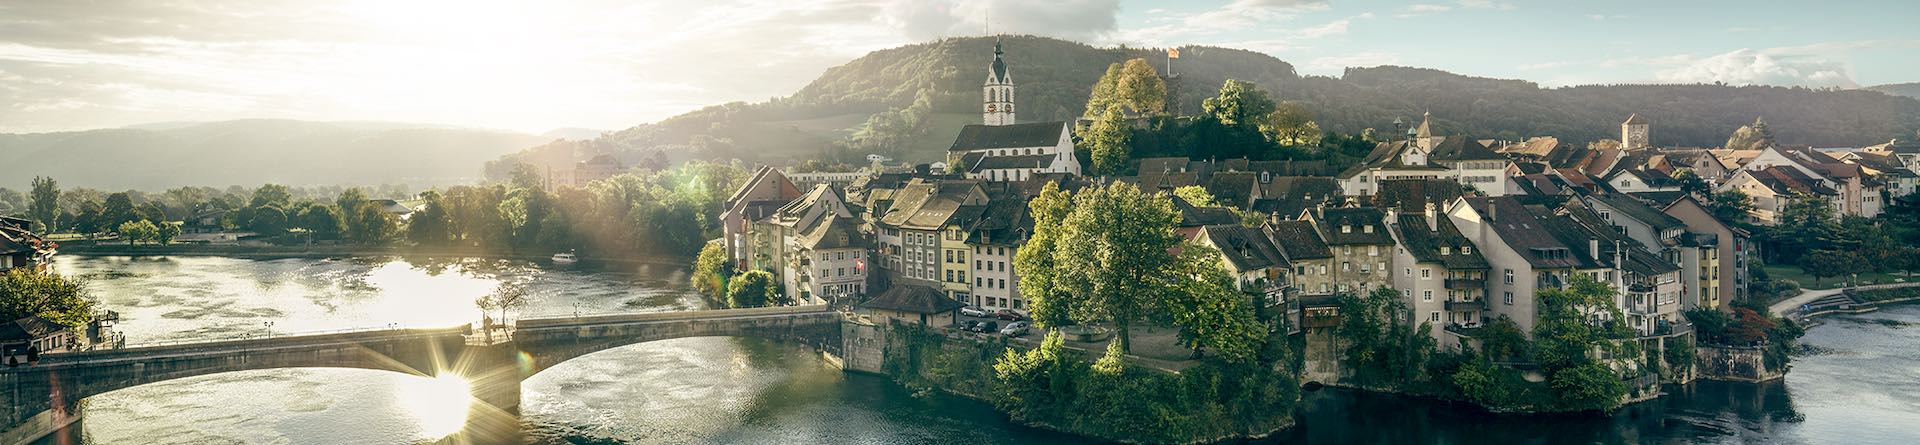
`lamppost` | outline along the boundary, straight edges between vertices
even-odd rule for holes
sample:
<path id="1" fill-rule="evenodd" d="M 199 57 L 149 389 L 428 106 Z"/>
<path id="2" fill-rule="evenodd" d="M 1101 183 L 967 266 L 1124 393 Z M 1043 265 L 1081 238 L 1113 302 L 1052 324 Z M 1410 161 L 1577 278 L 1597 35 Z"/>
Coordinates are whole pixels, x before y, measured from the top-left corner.
<path id="1" fill-rule="evenodd" d="M 573 305 L 573 313 L 574 318 L 580 317 L 580 303 L 576 301 Z"/>
<path id="2" fill-rule="evenodd" d="M 270 339 L 272 334 L 271 329 L 274 324 L 274 321 L 264 321 L 263 323 L 265 327 L 266 331 L 266 337 Z"/>

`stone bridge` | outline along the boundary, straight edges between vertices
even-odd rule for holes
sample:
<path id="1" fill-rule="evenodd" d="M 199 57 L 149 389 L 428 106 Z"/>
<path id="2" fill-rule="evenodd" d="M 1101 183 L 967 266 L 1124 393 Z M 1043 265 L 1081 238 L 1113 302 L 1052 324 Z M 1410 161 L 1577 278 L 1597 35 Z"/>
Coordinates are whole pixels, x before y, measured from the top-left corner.
<path id="1" fill-rule="evenodd" d="M 510 339 L 503 336 L 491 341 L 469 333 L 467 327 L 391 330 L 209 342 L 44 355 L 36 365 L 0 369 L 0 400 L 10 426 L 0 437 L 0 444 L 27 443 L 79 420 L 78 403 L 86 397 L 155 382 L 227 372 L 283 368 L 353 368 L 383 370 L 423 376 L 460 375 L 470 383 L 475 402 L 470 428 L 493 426 L 501 431 L 473 431 L 480 436 L 512 437 L 518 434 L 517 420 L 521 381 L 569 359 L 620 346 L 676 338 L 726 336 L 770 338 L 804 343 L 830 354 L 840 353 L 842 315 L 824 306 L 786 307 L 520 319 Z"/>

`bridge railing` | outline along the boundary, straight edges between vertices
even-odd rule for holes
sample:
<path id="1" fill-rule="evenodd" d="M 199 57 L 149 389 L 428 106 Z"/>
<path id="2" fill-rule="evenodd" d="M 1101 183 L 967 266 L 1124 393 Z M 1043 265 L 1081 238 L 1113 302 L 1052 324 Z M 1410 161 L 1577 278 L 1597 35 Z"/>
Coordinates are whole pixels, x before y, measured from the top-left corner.
<path id="1" fill-rule="evenodd" d="M 169 346 L 187 344 L 242 340 L 266 339 L 305 336 L 364 332 L 387 331 L 396 331 L 410 329 L 419 329 L 423 327 L 405 326 L 392 324 L 377 326 L 368 326 L 323 330 L 280 332 L 252 334 L 242 334 L 218 337 L 182 338 L 178 339 L 135 342 L 127 342 L 123 348 L 136 348 Z"/>
<path id="2" fill-rule="evenodd" d="M 669 321 L 678 320 L 735 317 L 824 313 L 832 312 L 831 308 L 825 305 L 804 305 L 733 309 L 724 309 L 689 311 L 670 311 L 611 313 L 532 317 L 522 318 L 515 326 L 520 329 L 573 325 L 587 323 Z"/>

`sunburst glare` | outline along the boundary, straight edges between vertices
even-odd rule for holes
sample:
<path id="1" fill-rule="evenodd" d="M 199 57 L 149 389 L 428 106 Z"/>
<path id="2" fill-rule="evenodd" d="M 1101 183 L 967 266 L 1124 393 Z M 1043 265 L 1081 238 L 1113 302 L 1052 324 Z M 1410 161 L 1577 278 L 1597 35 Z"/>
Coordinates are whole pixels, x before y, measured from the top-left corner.
<path id="1" fill-rule="evenodd" d="M 420 428 L 420 434 L 424 437 L 437 440 L 455 434 L 463 428 L 469 415 L 471 385 L 465 378 L 449 373 L 444 373 L 436 377 L 421 378 L 401 387 L 400 402 L 407 413 L 415 418 Z"/>

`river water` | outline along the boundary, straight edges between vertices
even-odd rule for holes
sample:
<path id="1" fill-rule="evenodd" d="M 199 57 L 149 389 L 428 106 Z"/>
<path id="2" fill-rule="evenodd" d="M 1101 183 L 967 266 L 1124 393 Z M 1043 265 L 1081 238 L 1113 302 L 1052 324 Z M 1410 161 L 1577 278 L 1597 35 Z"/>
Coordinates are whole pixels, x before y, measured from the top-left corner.
<path id="1" fill-rule="evenodd" d="M 915 395 L 878 377 L 845 374 L 827 367 L 810 350 L 756 339 L 692 338 L 631 345 L 574 359 L 532 377 L 523 384 L 521 428 L 534 443 L 548 444 L 1076 444 L 1096 442 L 1011 424 L 984 403 L 951 397 Z M 586 264 L 557 269 L 519 260 L 379 258 L 254 260 L 210 257 L 62 257 L 55 269 L 87 278 L 93 294 L 123 316 L 119 328 L 132 343 L 223 338 L 366 327 L 455 325 L 480 317 L 472 301 L 505 279 L 529 285 L 534 302 L 513 317 L 597 312 L 690 310 L 706 307 L 687 287 L 683 268 Z M 1808 349 L 1785 380 L 1758 385 L 1703 382 L 1609 416 L 1495 417 L 1462 406 L 1333 390 L 1306 393 L 1300 427 L 1258 443 L 1807 443 L 1811 444 L 1920 443 L 1920 353 L 1920 307 L 1911 306 L 1830 320 L 1803 339 Z M 107 393 L 83 401 L 81 427 L 46 443 L 125 444 L 409 444 L 461 439 L 467 404 L 464 383 L 367 370 L 317 368 L 238 372 L 169 381 Z"/>

